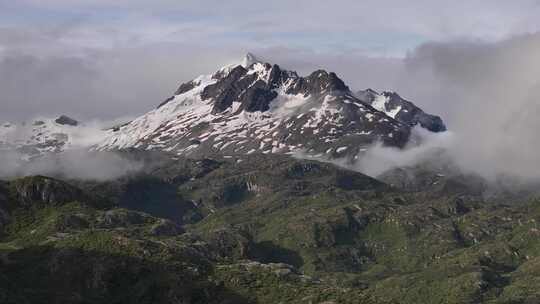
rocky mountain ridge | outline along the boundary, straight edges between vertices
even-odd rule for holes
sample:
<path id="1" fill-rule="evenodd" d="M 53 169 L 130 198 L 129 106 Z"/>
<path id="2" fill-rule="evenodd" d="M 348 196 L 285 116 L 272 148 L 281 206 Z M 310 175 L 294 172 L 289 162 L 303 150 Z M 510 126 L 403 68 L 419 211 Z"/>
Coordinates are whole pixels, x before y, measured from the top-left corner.
<path id="1" fill-rule="evenodd" d="M 273 64 L 263 62 L 248 53 L 241 63 L 226 66 L 211 75 L 203 75 L 179 86 L 174 95 L 149 112 L 131 121 L 105 130 L 84 124 L 64 115 L 56 119 L 42 119 L 22 124 L 4 123 L 0 128 L 0 149 L 15 151 L 27 160 L 49 153 L 56 153 L 71 149 L 119 150 L 134 148 L 144 150 L 164 151 L 180 156 L 215 156 L 226 157 L 256 153 L 303 154 L 326 159 L 342 158 L 355 159 L 361 157 L 371 145 L 381 141 L 384 145 L 401 148 L 409 142 L 412 128 L 418 125 L 432 132 L 444 132 L 446 128 L 440 117 L 430 115 L 395 93 L 380 93 L 370 90 L 353 93 L 345 83 L 333 72 L 318 70 L 304 77 Z"/>
<path id="2" fill-rule="evenodd" d="M 386 92 L 379 93 L 371 89 L 356 92 L 356 96 L 376 109 L 401 122 L 407 124 L 412 127 L 419 125 L 423 128 L 433 132 L 443 132 L 447 130 L 445 125 L 441 118 L 438 116 L 428 114 L 411 102 L 402 98 L 400 95 L 395 92 Z"/>
<path id="3" fill-rule="evenodd" d="M 381 94 L 371 93 L 362 95 L 353 93 L 349 88 L 335 73 L 318 70 L 305 77 L 300 76 L 295 72 L 285 70 L 275 64 L 265 63 L 248 53 L 242 64 L 227 66 L 210 75 L 204 75 L 181 85 L 174 95 L 156 108 L 125 125 L 110 131 L 104 141 L 97 145 L 98 150 L 114 150 L 134 147 L 145 150 L 158 149 L 184 156 L 195 155 L 227 155 L 261 153 L 274 153 L 283 154 L 306 153 L 315 156 L 330 158 L 346 157 L 350 159 L 360 157 L 370 145 L 380 141 L 388 146 L 403 147 L 407 144 L 413 127 L 419 125 L 433 132 L 443 132 L 447 129 L 439 117 L 428 115 L 408 101 L 389 96 L 388 109 L 379 107 Z"/>

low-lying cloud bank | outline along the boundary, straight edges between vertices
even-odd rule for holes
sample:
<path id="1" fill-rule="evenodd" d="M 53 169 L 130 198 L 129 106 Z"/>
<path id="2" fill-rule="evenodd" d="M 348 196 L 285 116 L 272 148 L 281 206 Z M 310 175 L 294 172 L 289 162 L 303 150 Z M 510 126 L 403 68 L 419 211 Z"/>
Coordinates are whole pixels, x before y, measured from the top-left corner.
<path id="1" fill-rule="evenodd" d="M 98 180 L 100 181 L 118 178 L 141 170 L 144 166 L 143 162 L 131 160 L 115 152 L 92 152 L 85 150 L 70 150 L 65 152 L 56 154 L 51 154 L 33 159 L 29 161 L 22 160 L 20 154 L 15 151 L 3 151 L 0 154 L 0 178 L 5 179 L 33 175 L 41 175 L 71 179 Z"/>
<path id="2" fill-rule="evenodd" d="M 25 122 L 0 124 L 0 153 L 0 179 L 8 179 L 31 175 L 44 175 L 54 177 L 72 179 L 103 180 L 114 179 L 141 170 L 144 163 L 128 157 L 124 153 L 99 151 L 92 151 L 91 147 L 100 142 L 106 135 L 106 129 L 128 119 L 105 121 L 96 120 L 80 123 L 76 126 L 56 124 L 54 118 L 37 117 Z M 60 153 L 46 152 L 48 147 L 56 149 L 55 140 L 58 140 L 64 151 Z M 44 149 L 39 152 L 38 148 Z M 42 138 L 47 136 L 47 140 Z"/>
<path id="3" fill-rule="evenodd" d="M 341 165 L 350 167 L 355 170 L 371 176 L 376 177 L 392 169 L 417 165 L 427 161 L 431 161 L 439 155 L 446 154 L 441 152 L 447 152 L 454 144 L 456 139 L 454 135 L 451 131 L 440 133 L 432 133 L 418 127 L 413 130 L 413 136 L 422 142 L 418 144 L 411 143 L 403 149 L 382 146 L 382 143 L 378 143 L 369 148 L 357 162 L 348 165 L 342 161 Z M 447 159 L 441 159 L 440 162 L 447 161 Z"/>
<path id="4" fill-rule="evenodd" d="M 426 44 L 417 49 L 404 60 L 403 75 L 395 89 L 421 104 L 428 110 L 442 115 L 453 135 L 450 143 L 443 143 L 449 154 L 462 169 L 490 178 L 503 174 L 530 179 L 540 179 L 540 137 L 537 132 L 540 128 L 540 49 L 540 33 L 512 38 L 496 43 L 463 42 Z M 405 155 L 411 151 L 404 150 Z"/>
<path id="5" fill-rule="evenodd" d="M 443 150 L 445 155 L 464 172 L 476 174 L 492 181 L 502 176 L 510 176 L 529 181 L 540 180 L 540 118 L 540 33 L 511 38 L 493 43 L 463 41 L 424 44 L 409 54 L 401 63 L 393 65 L 390 88 L 416 103 L 427 111 L 442 116 L 450 131 L 446 133 L 437 134 L 415 131 L 417 137 L 423 138 L 420 145 L 412 144 L 402 150 L 376 145 L 370 148 L 361 160 L 354 164 L 347 164 L 350 168 L 375 176 L 396 167 L 412 166 L 432 158 L 434 152 Z"/>

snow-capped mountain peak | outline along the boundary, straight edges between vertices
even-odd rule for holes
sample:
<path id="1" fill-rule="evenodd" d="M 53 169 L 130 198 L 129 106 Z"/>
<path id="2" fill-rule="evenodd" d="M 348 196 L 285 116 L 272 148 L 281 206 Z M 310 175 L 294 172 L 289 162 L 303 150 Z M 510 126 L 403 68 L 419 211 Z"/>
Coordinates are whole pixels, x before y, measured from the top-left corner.
<path id="1" fill-rule="evenodd" d="M 248 53 L 241 64 L 227 66 L 210 75 L 204 75 L 181 85 L 174 95 L 155 109 L 141 116 L 128 124 L 110 131 L 105 139 L 95 148 L 104 150 L 129 148 L 133 147 L 148 150 L 159 149 L 182 155 L 205 154 L 228 156 L 236 154 L 265 153 L 293 153 L 302 152 L 329 157 L 356 156 L 372 144 L 379 141 L 387 145 L 402 147 L 407 143 L 412 125 L 401 119 L 399 114 L 380 108 L 386 104 L 385 95 L 377 95 L 380 100 L 376 102 L 352 93 L 348 87 L 335 73 L 319 70 L 303 77 L 292 71 L 284 70 L 279 65 L 262 62 L 255 56 Z"/>
<path id="2" fill-rule="evenodd" d="M 445 126 L 439 117 L 427 114 L 410 102 L 403 99 L 395 93 L 384 92 L 379 94 L 372 89 L 355 93 L 334 73 L 323 70 L 317 70 L 306 76 L 300 76 L 296 72 L 283 69 L 279 65 L 263 62 L 250 53 L 240 63 L 224 67 L 212 74 L 200 76 L 179 86 L 174 95 L 154 109 L 125 124 L 104 130 L 82 124 L 66 116 L 18 125 L 6 123 L 0 129 L 0 149 L 14 149 L 24 152 L 29 158 L 52 152 L 58 152 L 77 147 L 89 147 L 99 150 L 112 150 L 134 148 L 146 150 L 163 150 L 179 155 L 219 155 L 225 157 L 255 153 L 278 153 L 291 154 L 302 153 L 329 158 L 343 157 L 354 158 L 358 157 L 377 141 L 389 146 L 402 147 L 406 145 L 413 127 L 419 125 L 434 132 L 445 131 Z"/>

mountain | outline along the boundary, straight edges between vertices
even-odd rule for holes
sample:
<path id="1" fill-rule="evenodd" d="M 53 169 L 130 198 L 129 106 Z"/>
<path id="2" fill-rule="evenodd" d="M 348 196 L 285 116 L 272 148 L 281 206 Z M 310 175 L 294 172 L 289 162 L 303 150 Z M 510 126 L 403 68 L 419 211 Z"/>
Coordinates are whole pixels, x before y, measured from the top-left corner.
<path id="1" fill-rule="evenodd" d="M 25 159 L 31 159 L 49 153 L 56 153 L 75 148 L 87 148 L 95 138 L 105 135 L 98 130 L 80 123 L 76 120 L 64 115 L 54 119 L 43 118 L 28 122 L 14 123 L 7 122 L 0 125 L 0 150 L 7 150 L 16 152 Z M 93 134 L 89 134 L 91 129 Z"/>
<path id="2" fill-rule="evenodd" d="M 133 148 L 144 150 L 166 151 L 181 156 L 221 156 L 246 155 L 254 153 L 293 154 L 304 154 L 328 159 L 345 157 L 349 159 L 358 158 L 374 143 L 381 141 L 384 145 L 402 148 L 408 143 L 412 128 L 418 125 L 432 132 L 444 132 L 446 128 L 440 117 L 427 114 L 412 103 L 403 99 L 395 93 L 378 93 L 372 90 L 353 93 L 349 88 L 335 73 L 318 70 L 304 77 L 273 64 L 262 62 L 251 54 L 247 54 L 240 64 L 227 65 L 211 75 L 202 75 L 191 81 L 181 84 L 174 94 L 156 108 L 127 123 L 104 130 L 92 125 L 85 124 L 64 115 L 54 119 L 41 119 L 17 124 L 9 123 L 0 124 L 0 149 L 14 151 L 23 159 L 27 160 L 51 153 L 56 153 L 73 149 L 118 150 Z"/>
<path id="3" fill-rule="evenodd" d="M 204 75 L 181 85 L 174 95 L 153 110 L 122 126 L 109 130 L 104 140 L 95 147 L 99 150 L 113 150 L 131 148 L 147 150 L 161 150 L 183 156 L 190 155 L 242 155 L 254 153 L 271 153 L 284 154 L 303 153 L 328 158 L 346 157 L 350 159 L 360 156 L 372 143 L 381 142 L 388 146 L 403 147 L 408 142 L 412 127 L 418 124 L 434 132 L 440 132 L 446 130 L 441 119 L 427 114 L 410 102 L 389 96 L 388 110 L 380 107 L 376 97 L 386 95 L 371 95 L 361 96 L 352 92 L 349 88 L 335 73 L 318 70 L 304 77 L 273 64 L 262 62 L 249 53 L 240 64 L 227 66 L 210 75 Z M 401 109 L 395 113 L 396 105 Z"/>
<path id="4" fill-rule="evenodd" d="M 56 119 L 41 119 L 27 124 L 4 124 L 0 135 L 3 150 L 14 150 L 29 158 L 81 148 L 103 150 L 141 166 L 125 174 L 107 179 L 31 176 L 0 181 L 0 303 L 356 303 L 377 304 L 484 303 L 488 304 L 539 303 L 540 235 L 537 224 L 540 219 L 536 186 L 516 193 L 497 186 L 495 193 L 485 180 L 462 172 L 439 149 L 422 163 L 392 169 L 375 178 L 326 162 L 290 157 L 293 153 L 354 158 L 377 141 L 398 149 L 408 143 L 414 127 L 436 132 L 447 130 L 441 118 L 428 114 L 396 93 L 367 90 L 353 93 L 336 74 L 320 70 L 304 77 L 248 55 L 241 64 L 224 67 L 211 75 L 202 76 L 181 85 L 174 95 L 155 109 L 130 122 L 103 130 L 63 116 Z M 106 162 L 91 169 L 104 170 L 116 162 Z"/>
<path id="5" fill-rule="evenodd" d="M 446 131 L 446 127 L 441 118 L 438 116 L 428 114 L 411 102 L 404 99 L 395 92 L 386 92 L 378 93 L 370 88 L 366 90 L 357 92 L 356 96 L 363 101 L 369 104 L 376 109 L 403 123 L 413 127 L 418 125 L 432 132 L 441 132 Z"/>

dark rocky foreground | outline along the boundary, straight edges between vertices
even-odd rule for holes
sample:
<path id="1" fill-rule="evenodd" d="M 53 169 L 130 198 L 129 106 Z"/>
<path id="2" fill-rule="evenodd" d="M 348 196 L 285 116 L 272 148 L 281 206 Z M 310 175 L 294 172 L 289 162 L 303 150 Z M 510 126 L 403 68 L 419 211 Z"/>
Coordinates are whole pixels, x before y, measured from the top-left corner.
<path id="1" fill-rule="evenodd" d="M 390 173 L 383 178 L 392 186 L 358 173 L 317 162 L 296 160 L 285 156 L 253 154 L 239 162 L 234 159 L 164 160 L 138 174 L 107 182 L 61 180 L 38 176 L 0 182 L 0 303 L 415 303 L 540 303 L 540 231 L 536 224 L 540 219 L 538 200 L 511 196 L 492 201 L 483 198 L 484 183 L 472 177 L 423 171 L 419 183 L 405 182 L 407 174 L 402 171 Z M 398 189 L 399 185 L 407 185 L 408 191 Z"/>

